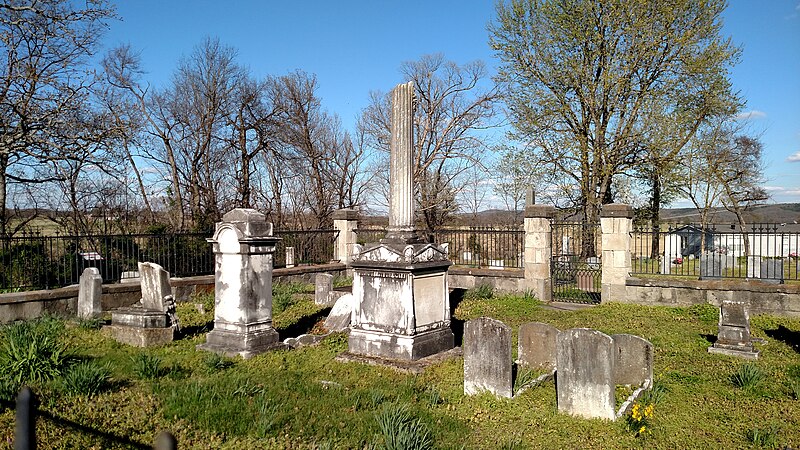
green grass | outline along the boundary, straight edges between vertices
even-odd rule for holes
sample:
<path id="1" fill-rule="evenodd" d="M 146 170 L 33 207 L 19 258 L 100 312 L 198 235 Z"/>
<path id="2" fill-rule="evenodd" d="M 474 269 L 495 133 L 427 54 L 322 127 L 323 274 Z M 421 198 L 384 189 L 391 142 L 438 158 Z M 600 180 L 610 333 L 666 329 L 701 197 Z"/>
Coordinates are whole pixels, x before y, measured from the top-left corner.
<path id="1" fill-rule="evenodd" d="M 621 421 L 586 420 L 558 414 L 553 382 L 526 391 L 511 401 L 486 394 L 470 397 L 463 396 L 463 359 L 453 358 L 430 367 L 421 375 L 402 374 L 388 368 L 335 361 L 335 357 L 348 348 L 345 334 L 332 334 L 317 346 L 263 354 L 248 360 L 217 359 L 194 347 L 206 339 L 201 330 L 165 346 L 144 350 L 116 343 L 98 330 L 70 326 L 63 330 L 64 342 L 76 357 L 110 367 L 111 389 L 98 392 L 88 401 L 51 387 L 61 376 L 37 386 L 44 412 L 97 431 L 92 434 L 42 419 L 37 425 L 40 448 L 131 448 L 130 442 L 149 446 L 161 429 L 173 431 L 181 448 L 249 449 L 254 448 L 372 448 L 387 444 L 386 435 L 400 435 L 404 427 L 387 423 L 415 423 L 416 431 L 407 431 L 407 441 L 428 435 L 433 448 L 455 449 L 512 448 L 705 448 L 800 447 L 800 401 L 792 397 L 791 384 L 800 382 L 800 356 L 788 343 L 769 337 L 780 326 L 800 331 L 800 319 L 758 315 L 751 318 L 753 337 L 765 338 L 756 367 L 768 377 L 749 390 L 735 386 L 731 377 L 743 366 L 739 359 L 708 353 L 709 337 L 717 334 L 718 309 L 708 306 L 673 308 L 609 304 L 573 312 L 545 309 L 529 298 L 511 295 L 473 296 L 462 301 L 453 315 L 461 321 L 486 315 L 506 322 L 516 333 L 520 324 L 537 320 L 560 328 L 591 327 L 609 334 L 631 332 L 653 342 L 656 388 L 648 401 L 656 405 L 646 438 L 639 438 Z M 315 309 L 303 293 L 296 293 L 291 305 L 274 316 L 275 323 L 298 324 Z M 133 357 L 144 353 L 160 359 L 172 372 L 153 379 L 138 378 Z M 213 318 L 213 308 L 200 315 L 191 303 L 177 305 L 183 326 L 201 327 Z M 13 440 L 14 410 L 0 411 L 0 447 Z M 379 417 L 394 408 L 404 408 L 408 415 L 387 422 L 382 427 Z"/>

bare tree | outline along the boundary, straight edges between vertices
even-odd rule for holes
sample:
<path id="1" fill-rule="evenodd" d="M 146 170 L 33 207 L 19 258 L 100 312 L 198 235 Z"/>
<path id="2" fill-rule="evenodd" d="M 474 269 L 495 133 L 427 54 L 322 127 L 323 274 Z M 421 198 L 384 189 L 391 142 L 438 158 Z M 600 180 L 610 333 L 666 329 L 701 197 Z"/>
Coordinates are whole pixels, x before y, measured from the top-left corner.
<path id="1" fill-rule="evenodd" d="M 446 222 L 457 209 L 455 198 L 464 185 L 461 176 L 472 166 L 479 163 L 484 153 L 488 148 L 486 128 L 491 127 L 496 111 L 497 91 L 493 88 L 483 89 L 481 85 L 487 78 L 484 65 L 480 62 L 473 62 L 460 66 L 444 59 L 442 54 L 422 56 L 421 60 L 403 63 L 400 70 L 406 81 L 413 81 L 416 89 L 417 107 L 415 112 L 414 177 L 418 210 L 429 232 L 432 232 Z M 371 95 L 371 103 L 363 112 L 362 123 L 370 145 L 387 153 L 389 149 L 391 105 L 389 95 L 376 92 Z"/>
<path id="2" fill-rule="evenodd" d="M 86 133 L 96 129 L 77 126 L 72 122 L 86 106 L 94 78 L 88 69 L 88 58 L 96 48 L 106 26 L 105 21 L 113 17 L 113 10 L 104 0 L 88 0 L 82 9 L 72 2 L 53 0 L 28 0 L 0 3 L 0 40 L 2 44 L 0 59 L 0 159 L 0 236 L 9 234 L 8 197 L 8 182 L 37 183 L 58 180 L 59 174 L 42 173 L 38 162 L 70 158 L 69 151 L 86 139 L 91 139 Z"/>

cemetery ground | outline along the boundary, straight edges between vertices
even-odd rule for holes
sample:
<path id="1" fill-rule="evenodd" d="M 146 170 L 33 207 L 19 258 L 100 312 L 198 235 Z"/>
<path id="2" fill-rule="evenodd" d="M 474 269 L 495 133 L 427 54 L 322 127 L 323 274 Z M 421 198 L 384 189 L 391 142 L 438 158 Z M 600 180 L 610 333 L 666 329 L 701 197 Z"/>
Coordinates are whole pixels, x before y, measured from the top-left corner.
<path id="1" fill-rule="evenodd" d="M 167 346 L 145 349 L 126 346 L 101 333 L 92 321 L 75 323 L 46 318 L 33 323 L 41 336 L 57 336 L 69 354 L 48 372 L 38 365 L 40 378 L 31 383 L 41 402 L 42 415 L 37 426 L 39 448 L 147 448 L 159 430 L 171 430 L 182 448 L 423 448 L 426 441 L 433 448 L 767 448 L 800 447 L 800 319 L 761 315 L 751 318 L 752 333 L 761 352 L 758 361 L 750 362 L 706 352 L 717 334 L 718 308 L 706 305 L 683 308 L 651 307 L 610 303 L 571 312 L 544 307 L 528 296 L 493 294 L 490 289 L 478 288 L 458 296 L 453 327 L 458 338 L 463 321 L 484 316 L 501 320 L 517 332 L 519 325 L 532 321 L 545 322 L 563 330 L 575 327 L 593 328 L 608 334 L 629 333 L 644 337 L 655 345 L 654 373 L 656 389 L 646 402 L 655 405 L 644 421 L 585 420 L 557 413 L 556 394 L 552 380 L 510 399 L 500 399 L 488 394 L 463 396 L 463 358 L 455 357 L 434 365 L 419 375 L 400 373 L 390 368 L 335 361 L 335 357 L 347 349 L 347 336 L 340 333 L 325 338 L 319 345 L 266 353 L 248 360 L 223 358 L 196 349 L 213 323 L 213 296 L 208 294 L 177 306 L 184 335 Z M 320 329 L 317 320 L 326 313 L 313 302 L 312 285 L 275 284 L 274 323 L 282 337 Z M 0 345 L 0 395 L 0 448 L 12 448 L 14 418 L 9 382 L 15 369 L 8 364 L 9 346 Z M 630 393 L 618 388 L 618 405 Z M 14 332 L 1 328 L 6 345 Z M 530 379 L 537 374 L 519 372 L 518 379 Z"/>

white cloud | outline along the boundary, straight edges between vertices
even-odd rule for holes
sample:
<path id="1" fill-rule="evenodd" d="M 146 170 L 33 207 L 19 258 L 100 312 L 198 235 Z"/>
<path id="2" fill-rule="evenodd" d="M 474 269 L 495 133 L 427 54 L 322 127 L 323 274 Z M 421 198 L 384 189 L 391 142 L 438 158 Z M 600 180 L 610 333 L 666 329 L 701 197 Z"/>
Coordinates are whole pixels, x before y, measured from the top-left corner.
<path id="1" fill-rule="evenodd" d="M 763 186 L 763 189 L 767 191 L 774 192 L 779 192 L 784 191 L 787 189 L 786 188 L 778 186 Z"/>
<path id="2" fill-rule="evenodd" d="M 800 151 L 797 152 L 787 157 L 786 161 L 789 162 L 800 162 Z"/>
<path id="3" fill-rule="evenodd" d="M 748 120 L 762 118 L 768 116 L 765 112 L 757 110 L 752 110 L 737 114 L 735 118 L 738 120 Z"/>

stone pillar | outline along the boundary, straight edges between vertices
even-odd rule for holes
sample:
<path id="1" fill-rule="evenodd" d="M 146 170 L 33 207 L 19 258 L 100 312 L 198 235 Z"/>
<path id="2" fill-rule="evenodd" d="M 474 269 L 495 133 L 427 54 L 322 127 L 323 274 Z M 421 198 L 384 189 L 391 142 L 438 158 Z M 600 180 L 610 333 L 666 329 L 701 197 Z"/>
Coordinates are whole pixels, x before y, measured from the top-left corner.
<path id="1" fill-rule="evenodd" d="M 79 285 L 78 304 L 78 318 L 87 319 L 98 317 L 102 312 L 101 300 L 102 290 L 102 278 L 98 269 L 94 267 L 90 267 L 85 269 L 80 277 Z"/>
<path id="2" fill-rule="evenodd" d="M 410 82 L 398 85 L 392 91 L 391 139 L 390 144 L 390 194 L 389 223 L 387 235 L 387 239 L 408 242 L 415 240 L 416 236 L 414 228 L 413 163 L 413 146 L 414 82 Z"/>
<path id="3" fill-rule="evenodd" d="M 214 329 L 208 333 L 206 343 L 197 347 L 202 349 L 230 356 L 241 355 L 244 359 L 263 352 L 278 344 L 278 334 L 271 325 L 273 256 L 278 238 L 273 236 L 272 224 L 267 221 L 264 215 L 253 209 L 234 209 L 223 216 L 223 222 L 217 224 L 213 238 L 207 240 L 212 243 L 215 256 L 215 294 Z"/>
<path id="4" fill-rule="evenodd" d="M 608 204 L 603 206 L 600 215 L 602 235 L 601 245 L 602 251 L 602 282 L 601 301 L 624 301 L 626 294 L 626 280 L 632 271 L 631 254 L 631 239 L 633 210 L 630 205 L 620 204 Z"/>
<path id="5" fill-rule="evenodd" d="M 525 233 L 524 242 L 524 283 L 526 288 L 532 290 L 536 298 L 543 302 L 552 302 L 551 257 L 551 221 L 554 215 L 554 208 L 546 205 L 532 205 L 525 208 L 524 229 Z"/>
<path id="6" fill-rule="evenodd" d="M 355 231 L 358 225 L 358 211 L 351 209 L 343 209 L 332 212 L 334 230 L 338 231 L 334 248 L 334 254 L 333 259 L 338 261 L 350 267 L 352 260 L 352 254 L 354 246 L 357 242 L 357 236 Z"/>

